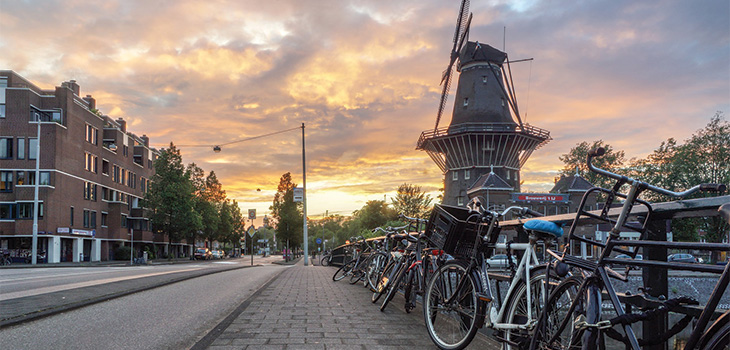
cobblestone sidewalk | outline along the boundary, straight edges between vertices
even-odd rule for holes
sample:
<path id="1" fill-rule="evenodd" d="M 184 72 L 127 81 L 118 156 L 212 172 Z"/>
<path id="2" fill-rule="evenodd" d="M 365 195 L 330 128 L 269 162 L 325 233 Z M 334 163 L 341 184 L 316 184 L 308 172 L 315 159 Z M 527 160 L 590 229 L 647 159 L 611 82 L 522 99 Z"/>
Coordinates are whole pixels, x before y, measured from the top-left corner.
<path id="1" fill-rule="evenodd" d="M 404 299 L 399 294 L 389 305 L 385 312 L 379 312 L 378 305 L 370 302 L 371 293 L 360 284 L 350 285 L 347 281 L 333 282 L 331 278 L 335 271 L 333 267 L 303 266 L 301 262 L 283 272 L 283 273 L 248 301 L 243 311 L 228 324 L 220 324 L 225 328 L 207 348 L 212 350 L 245 349 L 412 349 L 435 349 L 424 326 L 420 304 L 411 314 L 406 314 L 403 308 Z M 499 344 L 479 334 L 467 349 L 500 349 Z"/>

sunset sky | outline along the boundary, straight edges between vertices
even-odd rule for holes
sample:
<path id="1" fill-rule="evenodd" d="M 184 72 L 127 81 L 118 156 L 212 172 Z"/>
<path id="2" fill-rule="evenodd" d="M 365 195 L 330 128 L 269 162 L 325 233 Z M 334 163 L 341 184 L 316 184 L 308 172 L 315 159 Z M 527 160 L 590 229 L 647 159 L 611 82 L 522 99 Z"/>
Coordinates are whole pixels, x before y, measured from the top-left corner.
<path id="1" fill-rule="evenodd" d="M 420 133 L 434 126 L 440 91 L 440 77 L 447 64 L 460 0 L 364 1 L 329 0 L 213 1 L 112 0 L 98 1 L 0 1 L 0 69 L 11 69 L 43 88 L 51 88 L 73 78 L 81 85 L 81 95 L 92 94 L 103 114 L 127 119 L 129 132 L 149 135 L 153 147 L 165 147 L 170 141 L 181 145 L 184 163 L 194 162 L 207 171 L 215 171 L 231 199 L 235 198 L 243 209 L 256 208 L 260 216 L 267 212 L 280 177 L 286 171 L 301 185 L 301 132 L 297 130 L 223 147 L 220 153 L 195 145 L 215 145 L 306 125 L 308 214 L 314 218 L 328 212 L 348 215 L 369 200 L 394 197 L 396 186 L 406 182 L 421 186 L 435 197 L 443 174 L 424 152 L 414 149 Z M 670 136 L 682 141 L 706 124 L 717 111 L 730 112 L 730 4 L 727 0 L 669 1 L 471 1 L 473 16 L 470 38 L 501 49 L 506 26 L 506 51 L 511 59 L 535 58 L 512 66 L 520 109 L 527 122 L 550 131 L 553 141 L 535 152 L 522 170 L 523 191 L 548 191 L 562 165 L 558 157 L 580 142 L 602 139 L 631 157 L 644 157 Z M 451 95 L 442 126 L 449 123 L 454 99 Z"/>

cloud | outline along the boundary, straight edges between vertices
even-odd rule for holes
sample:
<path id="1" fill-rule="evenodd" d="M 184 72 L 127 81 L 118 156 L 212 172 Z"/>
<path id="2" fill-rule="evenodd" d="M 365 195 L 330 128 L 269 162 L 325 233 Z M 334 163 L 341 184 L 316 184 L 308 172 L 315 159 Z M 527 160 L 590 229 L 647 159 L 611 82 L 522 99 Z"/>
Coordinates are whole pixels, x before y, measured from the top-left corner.
<path id="1" fill-rule="evenodd" d="M 41 87 L 50 88 L 65 80 L 77 79 L 84 94 L 93 94 L 102 113 L 126 119 L 132 132 L 149 135 L 153 144 L 164 146 L 171 141 L 182 146 L 184 160 L 216 172 L 230 196 L 238 199 L 241 206 L 266 211 L 280 174 L 289 171 L 301 180 L 301 135 L 299 130 L 223 147 L 223 152 L 214 154 L 209 146 L 306 125 L 307 159 L 312 212 L 355 210 L 370 199 L 382 199 L 404 182 L 419 184 L 436 195 L 443 176 L 425 153 L 414 149 L 420 132 L 433 127 L 441 88 L 438 84 L 451 50 L 458 1 L 287 1 L 265 2 L 231 1 L 115 1 L 91 3 L 79 1 L 3 2 L 0 12 L 0 68 L 14 70 Z M 469 38 L 501 48 L 504 40 L 511 59 L 531 58 L 535 60 L 511 65 L 520 108 L 526 122 L 551 131 L 554 141 L 533 153 L 522 173 L 526 189 L 543 191 L 550 188 L 555 172 L 563 167 L 557 157 L 581 141 L 603 140 L 633 157 L 646 155 L 669 137 L 684 139 L 703 126 L 717 110 L 730 110 L 730 30 L 728 1 L 687 2 L 683 1 L 638 2 L 626 0 L 590 2 L 489 1 L 470 4 L 474 15 Z M 450 120 L 452 96 L 444 120 Z"/>

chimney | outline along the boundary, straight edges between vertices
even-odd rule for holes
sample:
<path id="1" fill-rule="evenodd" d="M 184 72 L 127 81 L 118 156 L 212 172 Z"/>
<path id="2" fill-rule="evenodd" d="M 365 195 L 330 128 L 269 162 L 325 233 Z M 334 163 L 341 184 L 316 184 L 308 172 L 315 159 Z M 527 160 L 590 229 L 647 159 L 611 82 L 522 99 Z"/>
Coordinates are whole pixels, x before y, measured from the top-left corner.
<path id="1" fill-rule="evenodd" d="M 95 99 L 91 96 L 93 95 L 86 95 L 86 97 L 83 97 L 83 100 L 87 102 L 89 110 L 90 109 L 96 109 L 95 104 Z"/>
<path id="2" fill-rule="evenodd" d="M 123 118 L 119 118 L 116 120 L 119 125 L 122 132 L 126 132 L 126 122 Z"/>
<path id="3" fill-rule="evenodd" d="M 147 134 L 143 134 L 141 138 L 141 139 L 143 142 L 144 146 L 149 147 L 149 138 L 145 135 Z"/>
<path id="4" fill-rule="evenodd" d="M 70 80 L 70 81 L 62 83 L 62 87 L 65 87 L 70 89 L 75 93 L 73 94 L 79 95 L 80 91 L 80 87 L 76 82 L 75 80 Z"/>

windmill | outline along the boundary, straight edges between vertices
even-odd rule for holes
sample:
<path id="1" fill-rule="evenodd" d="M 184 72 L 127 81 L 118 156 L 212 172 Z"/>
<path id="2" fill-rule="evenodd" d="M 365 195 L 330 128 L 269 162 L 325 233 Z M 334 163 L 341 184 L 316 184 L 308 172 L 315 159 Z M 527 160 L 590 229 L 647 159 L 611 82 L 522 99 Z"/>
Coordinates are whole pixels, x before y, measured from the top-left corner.
<path id="1" fill-rule="evenodd" d="M 534 150 L 551 140 L 549 132 L 523 122 L 519 112 L 507 54 L 487 44 L 469 40 L 469 32 L 472 16 L 469 12 L 469 0 L 462 0 L 457 20 L 449 62 L 441 78 L 442 92 L 434 129 L 422 132 L 416 149 L 425 150 L 445 175 L 443 204 L 463 205 L 468 199 L 485 191 L 520 192 L 520 170 Z M 445 109 L 454 70 L 459 73 L 458 82 L 451 122 L 448 127 L 438 128 Z"/>

